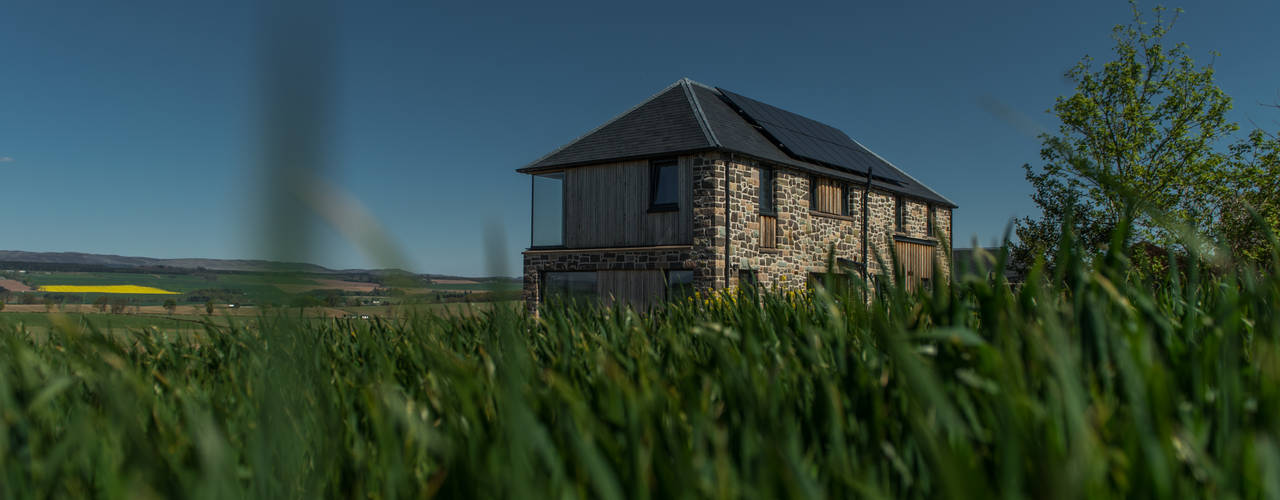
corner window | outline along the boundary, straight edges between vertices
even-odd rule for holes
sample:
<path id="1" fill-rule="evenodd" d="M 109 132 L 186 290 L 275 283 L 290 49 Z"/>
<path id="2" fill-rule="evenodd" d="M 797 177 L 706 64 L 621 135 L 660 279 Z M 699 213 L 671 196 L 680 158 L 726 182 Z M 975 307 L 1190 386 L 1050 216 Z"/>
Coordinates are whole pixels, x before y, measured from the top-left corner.
<path id="1" fill-rule="evenodd" d="M 905 199 L 901 197 L 896 198 L 895 213 L 895 221 L 896 231 L 901 232 L 906 232 L 906 206 Z"/>
<path id="2" fill-rule="evenodd" d="M 532 200 L 531 246 L 538 247 L 563 246 L 564 210 L 564 172 L 533 175 Z"/>
<path id="3" fill-rule="evenodd" d="M 759 192 L 759 213 L 765 215 L 776 215 L 775 190 L 775 178 L 776 174 L 773 169 L 765 168 L 760 169 Z"/>
<path id="4" fill-rule="evenodd" d="M 669 301 L 676 300 L 681 300 L 694 295 L 694 275 L 692 270 L 667 270 L 667 298 Z"/>
<path id="5" fill-rule="evenodd" d="M 678 162 L 674 160 L 663 160 L 651 162 L 650 211 L 671 211 L 678 210 L 679 170 Z"/>

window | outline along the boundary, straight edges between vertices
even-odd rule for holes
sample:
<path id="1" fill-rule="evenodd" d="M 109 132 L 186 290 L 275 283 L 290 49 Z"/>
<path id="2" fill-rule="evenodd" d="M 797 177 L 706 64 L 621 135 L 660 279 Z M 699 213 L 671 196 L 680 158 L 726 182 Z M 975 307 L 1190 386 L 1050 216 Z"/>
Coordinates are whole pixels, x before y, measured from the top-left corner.
<path id="1" fill-rule="evenodd" d="M 753 270 L 739 270 L 738 275 L 738 289 L 741 291 L 754 291 L 758 285 L 757 271 Z"/>
<path id="2" fill-rule="evenodd" d="M 840 214 L 846 216 L 850 215 L 850 211 L 849 196 L 850 192 L 848 183 L 844 183 L 841 187 L 840 197 L 841 207 Z"/>
<path id="3" fill-rule="evenodd" d="M 895 221 L 896 231 L 901 232 L 906 232 L 906 203 L 904 198 L 899 197 L 896 199 L 895 212 Z"/>
<path id="4" fill-rule="evenodd" d="M 532 182 L 532 202 L 531 247 L 563 246 L 564 216 L 564 173 L 558 172 L 548 174 L 534 175 Z"/>
<path id="5" fill-rule="evenodd" d="M 817 177 L 811 175 L 809 178 L 809 184 L 810 188 L 809 193 L 809 209 L 815 212 L 818 208 L 818 201 L 817 188 L 816 188 L 818 181 Z"/>
<path id="6" fill-rule="evenodd" d="M 814 178 L 811 183 L 811 197 L 810 210 L 832 214 L 847 214 L 847 200 L 844 200 L 844 184 L 827 178 Z"/>
<path id="7" fill-rule="evenodd" d="M 764 168 L 760 170 L 759 197 L 759 213 L 763 215 L 776 215 L 775 190 L 775 173 L 773 169 Z"/>
<path id="8" fill-rule="evenodd" d="M 667 300 L 671 301 L 678 300 L 682 300 L 693 295 L 695 291 L 694 284 L 694 275 L 692 270 L 667 270 Z"/>
<path id="9" fill-rule="evenodd" d="M 599 297 L 597 289 L 597 272 L 545 272 L 543 282 L 543 303 L 548 300 L 583 303 L 597 301 Z"/>
<path id="10" fill-rule="evenodd" d="M 935 227 L 936 209 L 934 205 L 930 204 L 928 205 L 927 226 L 927 232 L 930 237 L 934 236 L 935 231 Z"/>
<path id="11" fill-rule="evenodd" d="M 812 272 L 807 274 L 806 286 L 811 289 L 821 287 L 833 293 L 842 293 L 853 286 L 853 282 L 849 274 L 837 272 L 827 273 L 822 273 Z"/>
<path id="12" fill-rule="evenodd" d="M 676 160 L 663 160 L 651 162 L 650 211 L 669 211 L 678 210 L 679 174 L 679 167 Z"/>

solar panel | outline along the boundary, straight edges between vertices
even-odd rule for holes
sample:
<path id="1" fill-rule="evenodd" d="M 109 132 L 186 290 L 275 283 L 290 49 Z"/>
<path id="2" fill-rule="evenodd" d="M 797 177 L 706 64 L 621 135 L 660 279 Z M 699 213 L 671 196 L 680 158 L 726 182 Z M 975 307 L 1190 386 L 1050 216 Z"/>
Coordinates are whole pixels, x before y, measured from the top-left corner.
<path id="1" fill-rule="evenodd" d="M 907 181 L 894 168 L 854 141 L 838 129 L 802 116 L 734 93 L 721 88 L 717 88 L 728 100 L 735 107 L 763 129 L 779 147 L 791 155 L 801 159 L 829 165 L 862 174 L 873 168 L 873 176 L 900 183 Z"/>

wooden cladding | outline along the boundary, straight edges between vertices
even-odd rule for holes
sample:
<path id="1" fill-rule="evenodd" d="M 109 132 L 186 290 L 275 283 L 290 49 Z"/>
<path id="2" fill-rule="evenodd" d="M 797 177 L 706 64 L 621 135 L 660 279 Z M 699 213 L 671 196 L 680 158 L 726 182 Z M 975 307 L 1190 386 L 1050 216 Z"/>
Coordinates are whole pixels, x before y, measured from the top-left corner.
<path id="1" fill-rule="evenodd" d="M 763 215 L 759 215 L 760 233 L 760 248 L 777 248 L 777 219 L 775 216 Z"/>
<path id="2" fill-rule="evenodd" d="M 676 194 L 677 209 L 672 211 L 651 211 L 652 170 L 648 161 L 634 161 L 570 168 L 565 170 L 564 208 L 564 246 L 568 248 L 595 248 L 687 244 L 692 243 L 692 170 L 683 158 L 678 162 Z"/>
<path id="3" fill-rule="evenodd" d="M 845 183 L 831 179 L 818 177 L 813 177 L 811 185 L 812 186 L 810 209 L 831 214 L 848 215 L 848 206 L 845 194 Z"/>
<path id="4" fill-rule="evenodd" d="M 934 245 L 925 244 L 899 240 L 894 240 L 897 262 L 901 269 L 908 291 L 915 291 L 923 284 L 929 284 L 933 279 Z"/>

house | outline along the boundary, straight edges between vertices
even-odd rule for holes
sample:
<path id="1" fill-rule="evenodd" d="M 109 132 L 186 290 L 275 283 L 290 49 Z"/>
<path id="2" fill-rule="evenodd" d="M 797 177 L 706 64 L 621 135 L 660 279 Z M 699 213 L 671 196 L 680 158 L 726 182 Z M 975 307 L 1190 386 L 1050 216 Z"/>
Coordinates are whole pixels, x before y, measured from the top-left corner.
<path id="1" fill-rule="evenodd" d="M 608 122 L 516 171 L 532 177 L 531 245 L 524 253 L 524 298 L 532 308 L 553 295 L 601 299 L 606 305 L 620 300 L 639 308 L 695 290 L 705 292 L 752 284 L 771 289 L 800 289 L 827 271 L 829 248 L 834 250 L 839 273 L 881 274 L 880 261 L 900 263 L 911 287 L 949 276 L 944 250 L 950 246 L 953 203 L 833 127 L 729 91 L 682 79 Z"/>

